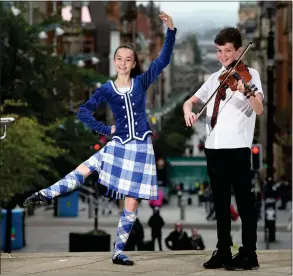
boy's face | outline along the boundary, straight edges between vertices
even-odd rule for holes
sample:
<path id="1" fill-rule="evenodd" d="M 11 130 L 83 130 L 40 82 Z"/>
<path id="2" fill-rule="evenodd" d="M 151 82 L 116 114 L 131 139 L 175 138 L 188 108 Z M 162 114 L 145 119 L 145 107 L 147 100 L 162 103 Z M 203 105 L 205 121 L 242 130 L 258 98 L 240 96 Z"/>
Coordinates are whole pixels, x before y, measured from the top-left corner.
<path id="1" fill-rule="evenodd" d="M 228 66 L 239 57 L 241 52 L 241 48 L 240 47 L 237 51 L 235 48 L 233 43 L 227 43 L 223 45 L 220 45 L 216 44 L 217 52 L 217 57 L 218 59 L 224 67 L 226 67 Z"/>

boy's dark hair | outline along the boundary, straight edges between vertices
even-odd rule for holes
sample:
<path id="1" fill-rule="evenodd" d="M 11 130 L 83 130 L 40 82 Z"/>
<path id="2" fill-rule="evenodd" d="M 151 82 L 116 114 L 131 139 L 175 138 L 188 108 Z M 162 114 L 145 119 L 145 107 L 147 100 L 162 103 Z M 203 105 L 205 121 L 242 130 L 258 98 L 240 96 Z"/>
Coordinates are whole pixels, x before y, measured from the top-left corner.
<path id="1" fill-rule="evenodd" d="M 115 51 L 114 56 L 115 59 L 116 54 L 119 49 L 124 48 L 132 50 L 134 54 L 134 61 L 136 64 L 134 68 L 132 70 L 131 68 L 130 77 L 133 78 L 143 73 L 143 71 L 141 67 L 135 47 L 132 43 L 126 43 L 128 44 L 124 44 L 120 45 Z"/>
<path id="2" fill-rule="evenodd" d="M 234 46 L 237 51 L 242 45 L 242 36 L 239 30 L 233 27 L 227 27 L 223 29 L 215 36 L 214 43 L 219 45 L 222 46 L 226 44 L 227 43 L 233 43 Z"/>

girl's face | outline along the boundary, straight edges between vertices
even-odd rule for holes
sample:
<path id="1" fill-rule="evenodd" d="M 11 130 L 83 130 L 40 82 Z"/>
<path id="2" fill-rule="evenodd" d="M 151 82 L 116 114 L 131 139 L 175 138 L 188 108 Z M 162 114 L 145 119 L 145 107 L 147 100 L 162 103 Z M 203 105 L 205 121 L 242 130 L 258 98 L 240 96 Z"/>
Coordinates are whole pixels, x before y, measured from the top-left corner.
<path id="1" fill-rule="evenodd" d="M 136 64 L 134 58 L 134 53 L 131 49 L 125 48 L 119 48 L 116 53 L 115 57 L 114 58 L 114 64 L 115 64 L 118 75 L 130 75 L 131 69 L 133 69 L 134 68 Z"/>
<path id="2" fill-rule="evenodd" d="M 217 57 L 218 59 L 224 67 L 226 67 L 228 66 L 239 57 L 241 52 L 240 47 L 237 51 L 235 48 L 233 43 L 227 43 L 223 45 L 222 46 L 217 44 L 216 43 L 217 53 Z"/>

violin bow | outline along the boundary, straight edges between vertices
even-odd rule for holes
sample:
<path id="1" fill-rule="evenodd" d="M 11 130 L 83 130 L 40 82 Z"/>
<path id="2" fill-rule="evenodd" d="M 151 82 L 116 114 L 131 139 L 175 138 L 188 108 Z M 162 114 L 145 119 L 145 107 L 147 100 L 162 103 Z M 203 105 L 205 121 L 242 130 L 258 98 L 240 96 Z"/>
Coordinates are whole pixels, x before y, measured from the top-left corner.
<path id="1" fill-rule="evenodd" d="M 236 62 L 233 67 L 230 68 L 227 75 L 223 81 L 220 84 L 207 101 L 201 109 L 196 115 L 197 119 L 198 119 L 207 107 L 208 104 L 214 96 L 215 96 L 219 89 L 220 89 L 231 74 L 231 73 L 236 67 L 240 61 L 249 49 L 251 47 L 252 43 L 253 42 L 249 42 L 248 44 Z M 186 130 L 191 127 L 188 127 L 184 130 Z"/>

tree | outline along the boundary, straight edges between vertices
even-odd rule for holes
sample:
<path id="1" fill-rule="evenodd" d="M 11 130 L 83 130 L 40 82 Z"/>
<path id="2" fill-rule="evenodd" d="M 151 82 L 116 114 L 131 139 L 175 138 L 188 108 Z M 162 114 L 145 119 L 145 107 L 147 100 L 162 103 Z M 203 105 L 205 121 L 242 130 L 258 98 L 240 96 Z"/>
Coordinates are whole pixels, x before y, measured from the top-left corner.
<path id="1" fill-rule="evenodd" d="M 154 35 L 161 35 L 162 23 L 162 22 L 159 17 L 160 12 L 159 7 L 156 6 L 154 2 L 155 1 L 149 1 L 147 6 L 148 10 L 148 16 L 150 19 L 152 31 Z"/>
<path id="2" fill-rule="evenodd" d="M 10 9 L 4 9 L 2 1 L 0 5 L 1 67 L 1 95 L 4 102 L 1 113 L 6 115 L 13 113 L 15 118 L 19 118 L 16 124 L 9 129 L 9 135 L 3 142 L 3 153 L 1 161 L 5 166 L 1 180 L 1 195 L 6 201 L 16 193 L 31 189 L 43 187 L 52 184 L 64 175 L 64 168 L 70 168 L 77 165 L 93 153 L 90 149 L 92 143 L 96 138 L 87 130 L 80 131 L 81 125 L 75 124 L 72 113 L 68 112 L 68 102 L 71 90 L 75 99 L 81 100 L 80 93 L 93 87 L 98 82 L 103 82 L 109 78 L 98 75 L 95 71 L 77 67 L 72 64 L 65 64 L 63 57 L 53 56 L 53 48 L 49 45 L 42 45 L 38 36 L 44 24 L 38 25 L 29 25 L 21 14 L 16 17 L 12 15 Z M 65 131 L 58 127 L 62 124 L 68 125 Z M 27 125 L 28 130 L 20 125 L 21 124 Z M 30 143 L 35 143 L 35 147 Z"/>
<path id="3" fill-rule="evenodd" d="M 26 116 L 35 116 L 42 124 L 47 125 L 55 121 L 68 115 L 68 106 L 69 98 L 73 95 L 73 99 L 80 99 L 80 93 L 86 90 L 93 88 L 97 82 L 103 82 L 109 78 L 97 74 L 95 71 L 77 67 L 76 65 L 64 63 L 63 57 L 57 56 L 53 56 L 53 47 L 50 45 L 42 45 L 38 36 L 44 26 L 44 22 L 39 25 L 29 25 L 25 20 L 22 15 L 13 16 L 10 10 L 5 10 L 0 2 L 0 17 L 1 35 L 3 42 L 1 54 L 1 84 L 1 94 L 3 99 L 9 99 L 20 100 L 26 104 L 20 107 L 12 106 L 6 106 L 3 113 L 17 113 Z M 51 22 L 46 19 L 47 23 Z"/>
<path id="4" fill-rule="evenodd" d="M 201 52 L 200 48 L 199 48 L 196 34 L 191 33 L 186 36 L 186 40 L 192 44 L 194 53 L 194 64 L 196 64 L 198 65 L 202 63 Z"/>
<path id="5" fill-rule="evenodd" d="M 15 114 L 7 115 L 16 118 L 16 122 L 13 126 L 9 127 L 7 138 L 1 141 L 2 148 L 0 162 L 1 169 L 0 174 L 1 183 L 0 188 L 1 199 L 0 200 L 0 205 L 8 201 L 17 193 L 22 193 L 34 187 L 37 183 L 41 186 L 49 185 L 47 179 L 43 177 L 42 172 L 54 175 L 58 173 L 50 163 L 52 159 L 64 154 L 65 151 L 55 145 L 57 143 L 46 135 L 47 128 L 39 124 L 35 118 L 21 117 Z"/>
<path id="6" fill-rule="evenodd" d="M 186 147 L 186 143 L 194 133 L 194 130 L 191 128 L 186 129 L 183 112 L 182 109 L 182 105 L 178 105 L 174 110 L 170 117 L 165 120 L 163 124 L 162 128 L 158 135 L 160 135 L 158 139 L 154 141 L 154 147 L 155 153 L 158 157 L 179 156 L 183 155 Z"/>
<path id="7" fill-rule="evenodd" d="M 49 134 L 58 142 L 58 146 L 66 150 L 66 152 L 54 160 L 54 163 L 61 177 L 65 176 L 70 171 L 74 169 L 81 163 L 88 159 L 92 155 L 96 152 L 93 148 L 95 144 L 99 143 L 99 136 L 95 135 L 87 128 L 73 116 L 72 116 L 65 119 L 60 123 L 58 127 L 53 129 Z M 101 146 L 102 149 L 102 143 Z"/>

